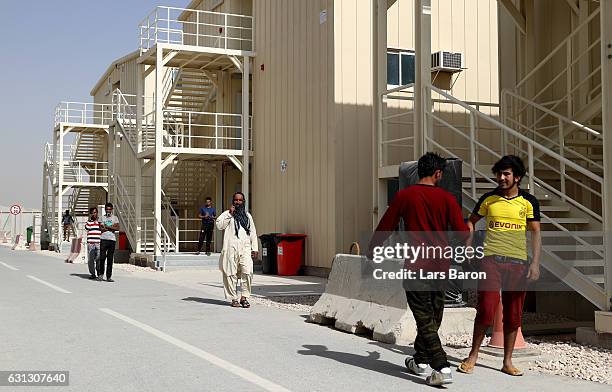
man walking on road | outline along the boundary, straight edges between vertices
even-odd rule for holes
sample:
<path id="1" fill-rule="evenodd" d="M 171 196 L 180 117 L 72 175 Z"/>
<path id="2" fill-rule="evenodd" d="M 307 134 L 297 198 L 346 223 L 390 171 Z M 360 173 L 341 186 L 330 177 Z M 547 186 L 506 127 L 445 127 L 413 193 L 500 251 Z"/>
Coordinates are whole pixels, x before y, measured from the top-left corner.
<path id="1" fill-rule="evenodd" d="M 539 203 L 535 197 L 519 188 L 520 182 L 526 172 L 522 159 L 512 155 L 502 157 L 493 167 L 492 171 L 497 176 L 498 188 L 483 195 L 479 200 L 468 222 L 472 230 L 476 222 L 485 216 L 487 223 L 484 257 L 480 264 L 480 270 L 486 273 L 487 277 L 479 282 L 477 313 L 474 326 L 472 349 L 468 357 L 458 367 L 458 371 L 469 374 L 473 371 L 486 330 L 494 321 L 496 310 L 500 302 L 500 290 L 503 309 L 504 355 L 502 372 L 514 376 L 520 376 L 524 373 L 513 365 L 512 356 L 517 333 L 522 321 L 522 315 L 527 283 L 538 280 L 540 273 L 539 265 L 541 248 Z M 532 231 L 532 261 L 528 263 L 526 230 Z"/>
<path id="2" fill-rule="evenodd" d="M 198 216 L 201 220 L 201 229 L 199 235 L 197 254 L 199 255 L 201 251 L 203 242 L 206 241 L 206 256 L 210 255 L 211 251 L 211 244 L 216 216 L 216 210 L 213 206 L 212 199 L 211 197 L 206 197 L 205 202 L 205 206 L 201 208 Z"/>
<path id="3" fill-rule="evenodd" d="M 71 230 L 74 223 L 74 219 L 70 214 L 70 210 L 66 210 L 63 216 L 62 215 L 63 233 L 63 240 L 65 241 L 69 241 L 70 237 Z"/>
<path id="4" fill-rule="evenodd" d="M 412 244 L 419 246 L 430 245 L 445 247 L 448 243 L 446 232 L 450 230 L 467 234 L 468 228 L 463 219 L 460 207 L 452 194 L 437 186 L 441 179 L 446 163 L 445 159 L 434 153 L 427 153 L 418 160 L 418 183 L 402 190 L 397 193 L 377 227 L 369 246 L 368 255 L 372 255 L 373 249 L 381 245 L 390 234 L 397 229 L 401 217 Z M 417 375 L 426 375 L 428 364 L 432 369 L 431 375 L 426 378 L 426 384 L 437 386 L 452 382 L 451 368 L 438 334 L 443 317 L 446 280 L 415 279 L 404 281 L 408 306 L 412 311 L 417 327 L 417 336 L 414 343 L 415 355 L 411 358 L 406 358 L 405 363 L 409 371 Z M 445 271 L 447 276 L 451 261 L 434 257 L 430 259 L 422 257 L 417 260 L 406 261 L 405 268 L 421 276 L 422 271 Z"/>
<path id="5" fill-rule="evenodd" d="M 116 234 L 119 230 L 119 222 L 117 217 L 113 213 L 113 205 L 110 203 L 106 203 L 105 208 L 105 215 L 101 221 L 101 229 L 100 258 L 98 266 L 98 280 L 102 280 L 105 268 L 105 261 L 106 263 L 106 280 L 109 282 L 114 282 L 111 277 L 112 275 L 113 260 L 116 243 Z"/>
<path id="6" fill-rule="evenodd" d="M 216 220 L 216 225 L 219 230 L 224 230 L 223 248 L 220 256 L 219 267 L 223 274 L 223 281 L 225 297 L 232 300 L 231 307 L 250 308 L 248 298 L 250 298 L 253 269 L 253 258 L 257 258 L 258 250 L 258 239 L 252 215 L 245 210 L 245 198 L 243 193 L 237 191 L 233 196 L 233 202 L 229 210 L 223 212 Z M 241 279 L 241 296 L 239 301 L 236 290 L 237 278 Z"/>
<path id="7" fill-rule="evenodd" d="M 100 226 L 100 222 L 98 222 L 98 209 L 95 207 L 91 207 L 89 211 L 90 213 L 90 219 L 86 222 L 85 227 L 87 234 L 88 267 L 90 274 L 90 279 L 93 280 L 97 279 L 96 274 L 96 264 L 99 263 L 100 251 L 100 239 L 101 233 Z"/>

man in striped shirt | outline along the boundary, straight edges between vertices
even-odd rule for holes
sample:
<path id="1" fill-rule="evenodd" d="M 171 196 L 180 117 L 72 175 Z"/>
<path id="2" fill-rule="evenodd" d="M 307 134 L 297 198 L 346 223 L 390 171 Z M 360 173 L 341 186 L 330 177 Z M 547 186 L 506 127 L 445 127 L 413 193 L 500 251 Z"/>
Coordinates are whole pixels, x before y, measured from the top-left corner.
<path id="1" fill-rule="evenodd" d="M 101 280 L 101 278 L 96 276 L 96 265 L 99 261 L 100 249 L 100 238 L 101 234 L 100 225 L 98 221 L 98 211 L 96 207 L 91 207 L 89 211 L 90 213 L 90 219 L 86 222 L 85 227 L 87 234 L 88 265 L 90 275 L 89 279 L 94 280 Z"/>

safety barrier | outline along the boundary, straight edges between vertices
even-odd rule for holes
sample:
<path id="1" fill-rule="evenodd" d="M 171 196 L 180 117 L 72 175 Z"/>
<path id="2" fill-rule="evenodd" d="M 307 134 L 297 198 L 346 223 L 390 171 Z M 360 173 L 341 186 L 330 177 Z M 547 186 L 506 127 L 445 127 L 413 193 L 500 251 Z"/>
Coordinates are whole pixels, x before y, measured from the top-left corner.
<path id="1" fill-rule="evenodd" d="M 401 279 L 374 279 L 374 268 L 386 271 L 398 271 L 403 262 L 399 260 L 388 260 L 373 266 L 362 256 L 338 254 L 334 259 L 325 291 L 310 312 L 309 322 L 323 324 L 334 324 L 335 328 L 348 332 L 359 334 L 371 331 L 374 340 L 394 344 L 405 344 L 412 343 L 416 336 L 416 324 L 413 316 L 407 305 L 406 296 Z M 441 340 L 444 344 L 447 336 L 467 334 L 471 335 L 476 312 L 474 308 L 446 308 L 442 324 L 439 330 Z"/>

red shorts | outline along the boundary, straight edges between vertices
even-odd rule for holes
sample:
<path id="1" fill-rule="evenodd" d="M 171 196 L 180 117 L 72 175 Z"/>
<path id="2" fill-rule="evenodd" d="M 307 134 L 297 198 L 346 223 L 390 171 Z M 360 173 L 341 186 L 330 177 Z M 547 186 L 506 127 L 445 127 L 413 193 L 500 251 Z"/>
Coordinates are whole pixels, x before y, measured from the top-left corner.
<path id="1" fill-rule="evenodd" d="M 524 264 L 502 263 L 495 261 L 494 256 L 489 256 L 482 259 L 480 266 L 480 271 L 486 272 L 487 277 L 479 282 L 478 289 L 478 301 L 476 318 L 476 322 L 480 324 L 489 326 L 493 324 L 497 307 L 500 302 L 500 290 L 501 292 L 501 300 L 503 307 L 503 321 L 504 329 L 515 329 L 521 326 L 522 318 L 523 306 L 526 294 L 526 275 L 528 267 L 526 261 Z"/>

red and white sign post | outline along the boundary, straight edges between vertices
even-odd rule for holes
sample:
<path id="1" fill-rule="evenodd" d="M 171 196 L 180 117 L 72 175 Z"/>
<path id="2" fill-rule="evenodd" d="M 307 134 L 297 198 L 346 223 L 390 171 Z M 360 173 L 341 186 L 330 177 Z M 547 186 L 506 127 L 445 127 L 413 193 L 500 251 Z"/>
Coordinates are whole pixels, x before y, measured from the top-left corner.
<path id="1" fill-rule="evenodd" d="M 10 207 L 9 211 L 13 216 L 14 225 L 13 223 L 13 235 L 17 235 L 17 215 L 20 215 L 22 210 L 20 205 L 16 204 L 14 204 Z"/>

